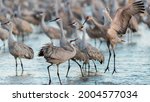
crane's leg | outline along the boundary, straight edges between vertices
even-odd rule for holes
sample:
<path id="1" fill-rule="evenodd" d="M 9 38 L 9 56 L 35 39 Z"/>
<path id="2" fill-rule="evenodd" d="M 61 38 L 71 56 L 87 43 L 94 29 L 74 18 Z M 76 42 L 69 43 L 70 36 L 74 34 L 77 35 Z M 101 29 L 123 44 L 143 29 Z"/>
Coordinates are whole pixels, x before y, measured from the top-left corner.
<path id="1" fill-rule="evenodd" d="M 96 65 L 94 61 L 94 60 L 91 61 L 93 62 L 96 72 L 98 72 Z"/>
<path id="2" fill-rule="evenodd" d="M 130 34 L 128 32 L 127 36 L 128 40 L 127 38 L 128 41 L 128 45 L 130 41 Z"/>
<path id="3" fill-rule="evenodd" d="M 17 73 L 17 69 L 18 63 L 17 62 L 17 58 L 15 58 L 16 68 L 16 77 L 18 74 Z"/>
<path id="4" fill-rule="evenodd" d="M 22 71 L 21 75 L 23 75 L 24 70 L 22 60 L 21 62 L 21 58 L 19 58 L 20 60 Z"/>
<path id="5" fill-rule="evenodd" d="M 59 65 L 57 65 L 57 74 L 60 84 L 61 85 L 62 85 L 61 80 L 59 74 Z"/>
<path id="6" fill-rule="evenodd" d="M 84 76 L 84 75 L 80 64 L 74 59 L 72 59 L 73 61 L 77 63 L 80 68 L 81 74 L 83 78 Z"/>
<path id="7" fill-rule="evenodd" d="M 116 73 L 115 62 L 115 57 L 116 57 L 114 49 L 113 49 L 114 61 L 114 69 L 112 73 L 112 74 Z"/>
<path id="8" fill-rule="evenodd" d="M 133 32 L 131 30 L 131 44 L 132 42 Z"/>
<path id="9" fill-rule="evenodd" d="M 5 41 L 3 41 L 4 53 L 5 51 Z"/>
<path id="10" fill-rule="evenodd" d="M 88 63 L 88 76 L 90 73 L 90 63 Z"/>
<path id="11" fill-rule="evenodd" d="M 85 63 L 82 64 L 82 69 L 84 69 Z"/>
<path id="12" fill-rule="evenodd" d="M 70 60 L 68 60 L 68 68 L 67 72 L 66 77 L 68 77 L 68 75 L 70 68 Z"/>
<path id="13" fill-rule="evenodd" d="M 51 68 L 49 67 L 53 65 L 52 64 L 48 66 L 47 67 L 49 78 L 49 86 L 51 84 L 51 80 L 49 68 Z"/>
<path id="14" fill-rule="evenodd" d="M 97 44 L 96 43 L 96 39 L 94 39 L 95 43 L 95 48 Z"/>
<path id="15" fill-rule="evenodd" d="M 25 38 L 23 32 L 22 35 L 22 42 L 24 42 Z"/>
<path id="16" fill-rule="evenodd" d="M 108 70 L 109 72 L 109 66 L 111 55 L 110 44 L 111 43 L 107 42 L 107 46 L 109 51 L 109 57 L 108 61 L 107 68 L 106 68 L 104 73 Z"/>
<path id="17" fill-rule="evenodd" d="M 99 49 L 102 44 L 102 41 L 103 40 L 99 39 Z"/>

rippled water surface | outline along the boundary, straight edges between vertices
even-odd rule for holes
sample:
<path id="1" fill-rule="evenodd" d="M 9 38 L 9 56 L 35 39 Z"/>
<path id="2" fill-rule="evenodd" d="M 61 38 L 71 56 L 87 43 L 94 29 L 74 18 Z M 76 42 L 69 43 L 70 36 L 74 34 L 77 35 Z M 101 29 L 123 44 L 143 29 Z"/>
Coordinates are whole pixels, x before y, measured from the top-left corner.
<path id="1" fill-rule="evenodd" d="M 110 67 L 110 71 L 106 73 L 104 73 L 105 68 L 106 68 L 108 57 L 108 51 L 105 42 L 103 42 L 100 48 L 105 57 L 105 63 L 101 65 L 97 62 L 96 62 L 98 70 L 97 74 L 96 72 L 95 72 L 93 64 L 91 62 L 91 71 L 89 76 L 86 71 L 85 73 L 84 71 L 85 77 L 81 76 L 80 70 L 77 64 L 73 62 L 71 62 L 71 67 L 70 71 L 69 76 L 68 78 L 65 77 L 67 70 L 68 63 L 67 62 L 63 64 L 60 65 L 60 76 L 63 84 L 76 85 L 89 85 L 102 84 L 107 85 L 111 84 L 112 85 L 116 84 L 127 85 L 149 84 L 150 86 L 150 39 L 150 30 L 146 29 L 146 25 L 140 25 L 140 30 L 137 34 L 133 34 L 133 36 L 132 43 L 127 43 L 127 38 L 124 38 L 126 42 L 122 44 L 118 44 L 116 48 L 116 65 L 117 71 L 118 72 L 113 75 L 112 76 L 113 64 L 113 59 L 111 60 Z M 5 85 L 17 84 L 34 85 L 38 84 L 39 85 L 48 84 L 48 78 L 47 67 L 49 64 L 45 62 L 45 59 L 37 56 L 38 52 L 43 45 L 44 44 L 49 42 L 49 39 L 44 34 L 40 34 L 34 33 L 24 43 L 32 47 L 35 53 L 35 56 L 33 60 L 29 60 L 23 59 L 22 60 L 24 64 L 24 68 L 25 70 L 23 76 L 15 76 L 15 61 L 13 57 L 9 53 L 7 47 L 5 54 L 2 49 L 1 51 L 0 56 L 0 84 Z M 59 84 L 59 81 L 57 77 L 56 70 L 56 66 L 52 66 L 50 69 L 51 73 L 52 83 L 54 85 Z M 21 68 L 19 64 L 18 69 L 18 74 L 21 74 Z M 94 45 L 94 41 L 90 41 L 88 42 Z M 57 43 L 59 42 L 55 41 L 53 42 Z M 0 43 L 2 47 L 2 42 L 0 42 Z"/>

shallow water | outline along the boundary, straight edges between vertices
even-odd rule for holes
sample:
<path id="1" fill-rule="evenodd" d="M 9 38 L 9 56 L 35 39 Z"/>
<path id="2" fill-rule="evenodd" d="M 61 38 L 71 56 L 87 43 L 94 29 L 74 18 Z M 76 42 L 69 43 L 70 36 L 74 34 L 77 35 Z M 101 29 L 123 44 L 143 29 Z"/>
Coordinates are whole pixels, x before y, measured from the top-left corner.
<path id="1" fill-rule="evenodd" d="M 70 71 L 69 76 L 68 78 L 65 77 L 67 70 L 68 63 L 67 62 L 63 64 L 60 65 L 60 76 L 63 84 L 68 85 L 100 85 L 98 84 L 107 85 L 114 85 L 118 84 L 125 85 L 142 85 L 149 84 L 150 86 L 150 45 L 149 41 L 150 35 L 150 30 L 146 29 L 146 26 L 142 24 L 141 26 L 140 24 L 140 30 L 137 34 L 133 34 L 133 36 L 132 43 L 127 43 L 127 39 L 128 38 L 124 38 L 126 41 L 122 44 L 118 44 L 116 48 L 116 65 L 117 71 L 118 72 L 113 75 L 112 76 L 113 64 L 113 59 L 111 59 L 110 67 L 110 71 L 105 73 L 104 72 L 105 69 L 107 65 L 108 55 L 108 51 L 105 43 L 104 41 L 100 48 L 105 57 L 105 63 L 101 65 L 97 62 L 96 62 L 98 70 L 97 74 L 92 63 L 91 64 L 90 75 L 87 75 L 87 72 L 84 72 L 85 76 L 86 77 L 81 76 L 80 70 L 77 64 L 71 61 L 71 67 Z M 46 43 L 50 42 L 50 40 L 43 34 L 39 34 L 35 33 L 30 36 L 28 40 L 25 41 L 25 45 L 26 44 L 32 47 L 35 53 L 35 56 L 33 60 L 30 60 L 22 59 L 24 66 L 25 71 L 24 72 L 23 76 L 19 75 L 21 74 L 21 67 L 19 64 L 18 68 L 18 72 L 19 76 L 15 76 L 15 61 L 13 57 L 9 53 L 7 47 L 5 54 L 2 49 L 0 55 L 0 84 L 3 85 L 19 84 L 28 85 L 43 85 L 48 84 L 48 78 L 47 67 L 49 64 L 45 62 L 45 59 L 37 56 L 38 52 L 42 46 Z M 50 69 L 52 81 L 52 85 L 56 85 L 60 83 L 57 77 L 56 70 L 56 66 L 52 66 Z M 94 41 L 89 41 L 90 43 L 94 45 Z M 53 42 L 58 43 L 58 40 Z"/>

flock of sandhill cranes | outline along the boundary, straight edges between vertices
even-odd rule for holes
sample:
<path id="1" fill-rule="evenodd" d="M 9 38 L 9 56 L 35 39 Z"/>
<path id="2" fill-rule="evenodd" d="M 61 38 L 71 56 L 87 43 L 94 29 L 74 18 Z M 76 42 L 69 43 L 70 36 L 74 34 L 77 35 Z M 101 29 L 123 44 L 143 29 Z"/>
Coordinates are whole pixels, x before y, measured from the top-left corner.
<path id="1" fill-rule="evenodd" d="M 70 64 L 70 60 L 74 61 L 79 66 L 81 71 L 81 74 L 84 78 L 83 70 L 83 66 L 85 69 L 88 64 L 88 73 L 90 70 L 90 60 L 94 65 L 96 73 L 97 71 L 97 67 L 94 61 L 98 61 L 100 64 L 104 63 L 104 55 L 100 52 L 100 48 L 97 48 L 89 43 L 86 39 L 86 33 L 91 39 L 98 40 L 102 39 L 106 42 L 109 52 L 109 56 L 107 66 L 104 72 L 108 71 L 111 57 L 113 51 L 114 65 L 114 69 L 112 74 L 116 72 L 116 58 L 115 47 L 118 43 L 125 42 L 121 37 L 126 33 L 128 29 L 132 32 L 138 31 L 138 24 L 141 22 L 145 22 L 149 27 L 150 23 L 149 24 L 150 5 L 149 7 L 150 2 L 149 0 L 145 1 L 137 0 L 80 0 L 10 0 L 12 1 L 6 0 L 0 0 L 0 19 L 1 23 L 0 32 L 0 38 L 4 43 L 4 50 L 5 48 L 5 40 L 9 39 L 8 40 L 8 45 L 10 54 L 15 57 L 16 65 L 16 76 L 17 74 L 17 65 L 18 67 L 17 59 L 21 60 L 20 61 L 22 70 L 22 75 L 24 70 L 23 65 L 21 58 L 29 59 L 33 59 L 34 55 L 34 52 L 32 48 L 24 44 L 25 37 L 30 35 L 33 31 L 31 24 L 36 26 L 40 26 L 40 27 L 50 40 L 50 42 L 44 45 L 39 51 L 38 56 L 43 57 L 47 60 L 45 61 L 51 64 L 47 67 L 49 78 L 49 84 L 51 84 L 50 68 L 53 64 L 57 66 L 57 75 L 59 79 L 60 84 L 62 84 L 59 73 L 59 65 L 67 61 L 68 61 L 68 68 L 66 76 L 67 77 L 71 66 Z M 55 22 L 58 24 L 58 28 L 53 27 L 49 27 L 46 22 Z M 53 45 L 53 39 L 58 39 L 60 46 Z M 20 37 L 22 38 L 22 42 L 18 42 Z M 79 37 L 79 34 L 82 34 L 82 38 Z M 14 34 L 17 38 L 17 41 L 14 37 Z M 83 63 L 82 67 L 79 61 Z M 69 41 L 68 39 L 74 39 Z M 145 19 L 144 17 L 148 17 Z"/>

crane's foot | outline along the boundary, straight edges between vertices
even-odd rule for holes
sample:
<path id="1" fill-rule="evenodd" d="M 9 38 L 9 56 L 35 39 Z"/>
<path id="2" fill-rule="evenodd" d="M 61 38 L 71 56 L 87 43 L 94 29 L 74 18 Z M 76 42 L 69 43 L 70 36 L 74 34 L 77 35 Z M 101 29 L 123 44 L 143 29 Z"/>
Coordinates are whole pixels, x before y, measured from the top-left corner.
<path id="1" fill-rule="evenodd" d="M 16 72 L 16 76 L 18 76 L 17 70 Z"/>
<path id="2" fill-rule="evenodd" d="M 61 81 L 60 80 L 60 85 L 62 85 Z"/>
<path id="3" fill-rule="evenodd" d="M 70 67 L 68 67 L 67 74 L 66 73 L 66 78 L 68 78 L 68 74 L 70 69 Z"/>
<path id="4" fill-rule="evenodd" d="M 107 67 L 104 72 L 105 74 L 108 69 L 109 72 L 109 67 Z"/>
<path id="5" fill-rule="evenodd" d="M 49 80 L 49 86 L 51 84 L 51 80 Z"/>
<path id="6" fill-rule="evenodd" d="M 117 73 L 116 69 L 114 69 L 112 73 L 112 74 Z"/>
<path id="7" fill-rule="evenodd" d="M 21 76 L 23 76 L 24 69 L 23 71 L 22 69 Z"/>

